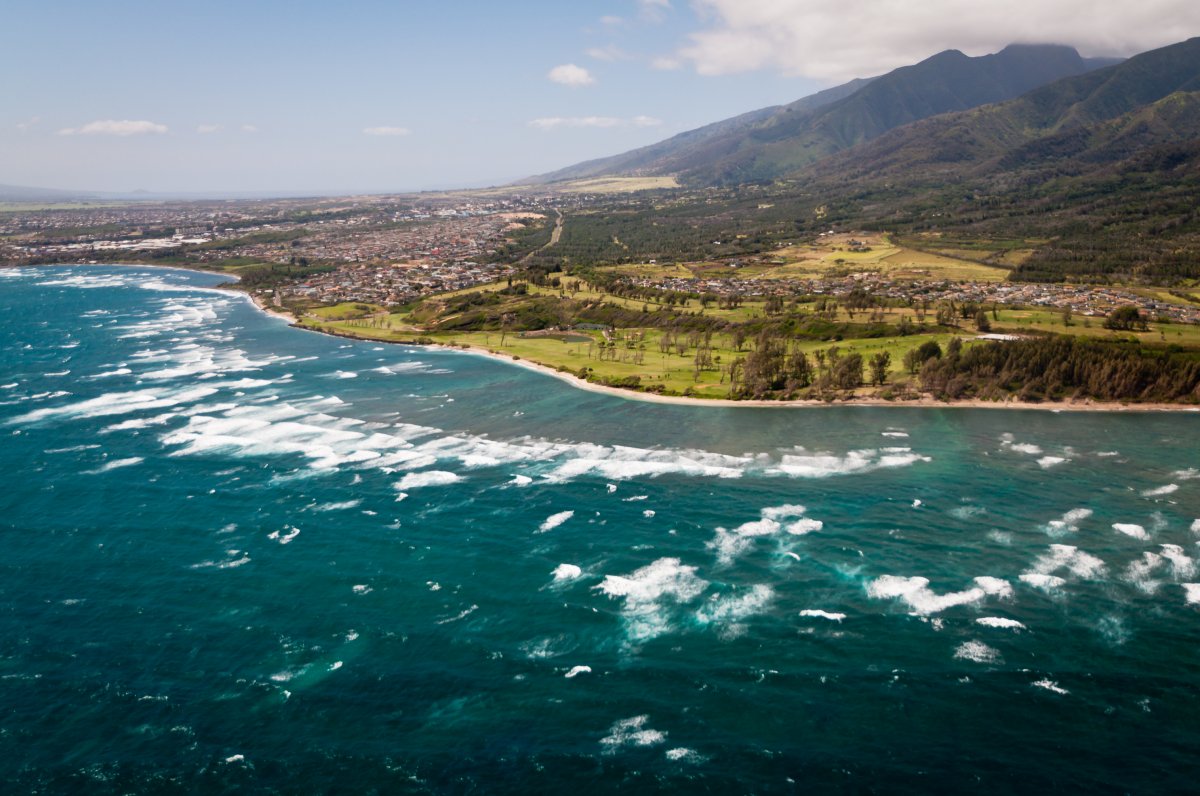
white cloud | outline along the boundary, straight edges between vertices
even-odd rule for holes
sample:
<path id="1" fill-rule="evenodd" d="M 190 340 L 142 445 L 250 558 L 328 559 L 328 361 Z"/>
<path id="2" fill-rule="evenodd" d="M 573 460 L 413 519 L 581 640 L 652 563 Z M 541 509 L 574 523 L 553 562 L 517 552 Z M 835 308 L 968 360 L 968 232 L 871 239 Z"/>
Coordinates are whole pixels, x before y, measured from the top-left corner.
<path id="1" fill-rule="evenodd" d="M 546 76 L 552 81 L 569 87 L 576 88 L 593 84 L 595 80 L 587 69 L 578 66 L 574 64 L 564 64 L 552 68 Z"/>
<path id="2" fill-rule="evenodd" d="M 24 121 L 16 123 L 17 130 L 24 132 L 37 125 L 41 120 L 39 116 L 34 116 Z"/>
<path id="3" fill-rule="evenodd" d="M 218 132 L 222 129 L 220 125 L 202 124 L 196 128 L 196 132 L 200 134 L 210 134 Z"/>
<path id="4" fill-rule="evenodd" d="M 682 63 L 678 58 L 664 56 L 654 58 L 651 62 L 651 67 L 658 70 L 670 71 L 682 68 Z"/>
<path id="5" fill-rule="evenodd" d="M 258 128 L 254 125 L 249 124 L 245 124 L 240 127 L 242 132 L 247 133 L 258 133 Z"/>
<path id="6" fill-rule="evenodd" d="M 665 18 L 666 14 L 672 7 L 671 0 L 638 0 L 639 12 L 639 16 L 644 20 L 652 22 L 660 22 Z"/>
<path id="7" fill-rule="evenodd" d="M 582 117 L 545 117 L 531 120 L 528 125 L 543 130 L 551 130 L 561 128 L 609 128 L 633 126 L 638 127 L 652 127 L 661 125 L 662 121 L 653 117 L 645 116 L 637 116 L 629 119 L 604 116 L 586 116 Z"/>
<path id="8" fill-rule="evenodd" d="M 623 24 L 625 20 L 621 16 L 608 15 L 600 17 L 601 24 L 612 27 L 613 26 L 618 26 Z"/>
<path id="9" fill-rule="evenodd" d="M 408 128 L 392 126 L 365 127 L 362 132 L 367 135 L 374 136 L 406 136 L 411 132 Z"/>
<path id="10" fill-rule="evenodd" d="M 598 60 L 611 62 L 632 60 L 634 56 L 631 55 L 615 45 L 610 44 L 604 47 L 594 47 L 590 48 L 585 51 L 588 56 Z"/>
<path id="11" fill-rule="evenodd" d="M 99 135 L 128 136 L 150 134 L 165 134 L 169 129 L 164 125 L 148 121 L 116 120 L 98 120 L 84 125 L 78 128 L 65 128 L 58 131 L 58 135 Z"/>
<path id="12" fill-rule="evenodd" d="M 1119 0 L 1010 0 L 1000 3 L 965 0 L 924 0 L 920 3 L 903 3 L 892 0 L 842 0 L 836 3 L 822 3 L 811 0 L 692 0 L 703 26 L 676 55 L 705 76 L 770 69 L 830 82 L 877 74 L 917 61 L 944 49 L 959 49 L 973 56 L 996 51 L 1011 43 L 1063 43 L 1075 46 L 1085 55 L 1128 55 L 1186 39 L 1200 29 L 1200 4 L 1190 0 L 1145 0 L 1137 4 Z"/>

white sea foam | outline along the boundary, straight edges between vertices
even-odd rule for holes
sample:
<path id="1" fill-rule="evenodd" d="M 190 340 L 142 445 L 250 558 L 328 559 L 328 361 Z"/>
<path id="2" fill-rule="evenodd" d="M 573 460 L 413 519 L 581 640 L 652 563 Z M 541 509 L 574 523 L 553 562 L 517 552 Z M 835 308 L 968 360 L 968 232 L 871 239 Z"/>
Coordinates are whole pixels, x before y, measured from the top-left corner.
<path id="1" fill-rule="evenodd" d="M 1059 686 L 1057 682 L 1046 679 L 1042 679 L 1032 683 L 1033 686 L 1047 690 L 1060 695 L 1069 695 L 1069 691 Z"/>
<path id="2" fill-rule="evenodd" d="M 800 617 L 819 618 L 840 623 L 846 618 L 846 613 L 830 612 L 820 609 L 804 609 L 799 612 Z"/>
<path id="3" fill-rule="evenodd" d="M 988 576 L 974 578 L 974 587 L 962 591 L 938 594 L 929 588 L 929 579 L 922 577 L 908 577 L 884 575 L 869 583 L 867 589 L 868 596 L 878 599 L 899 599 L 909 605 L 912 614 L 922 616 L 938 613 L 954 606 L 977 603 L 990 596 L 1004 599 L 1012 596 L 1012 585 L 1005 580 Z"/>
<path id="4" fill-rule="evenodd" d="M 300 530 L 292 526 L 285 526 L 282 531 L 277 530 L 268 535 L 268 538 L 277 542 L 282 545 L 287 545 L 292 541 L 300 534 Z"/>
<path id="5" fill-rule="evenodd" d="M 794 504 L 783 505 L 763 508 L 760 513 L 763 518 L 777 521 L 784 519 L 803 516 L 807 510 L 805 506 Z"/>
<path id="6" fill-rule="evenodd" d="M 1085 508 L 1078 508 L 1066 512 L 1061 519 L 1048 522 L 1044 529 L 1050 536 L 1060 536 L 1070 533 L 1076 533 L 1079 529 L 1079 524 L 1093 515 L 1093 511 Z"/>
<path id="7" fill-rule="evenodd" d="M 448 485 L 460 481 L 461 476 L 453 472 L 432 470 L 428 471 L 415 472 L 406 474 L 395 486 L 396 490 L 403 491 L 417 488 Z"/>
<path id="8" fill-rule="evenodd" d="M 648 518 L 652 518 L 656 516 L 656 511 L 649 509 L 645 509 L 642 513 L 644 517 Z"/>
<path id="9" fill-rule="evenodd" d="M 1145 528 L 1141 525 L 1129 523 L 1113 523 L 1112 528 L 1120 533 L 1136 539 L 1145 541 L 1150 539 L 1150 537 Z"/>
<path id="10" fill-rule="evenodd" d="M 1200 534 L 1200 519 L 1194 519 L 1190 527 L 1190 531 L 1193 533 Z"/>
<path id="11" fill-rule="evenodd" d="M 974 621 L 978 624 L 987 627 L 1001 629 L 1006 629 L 1018 631 L 1026 629 L 1024 624 L 1014 619 L 999 617 L 992 617 L 979 617 Z"/>
<path id="12" fill-rule="evenodd" d="M 582 577 L 583 572 L 580 566 L 564 563 L 560 563 L 552 572 L 555 583 L 563 583 L 575 580 Z"/>
<path id="13" fill-rule="evenodd" d="M 1195 561 L 1185 553 L 1182 546 L 1170 544 L 1160 544 L 1163 559 L 1170 563 L 1172 568 L 1172 577 L 1176 580 L 1184 580 L 1193 577 L 1197 571 Z"/>
<path id="14" fill-rule="evenodd" d="M 1123 578 L 1147 594 L 1154 594 L 1162 583 L 1151 576 L 1165 563 L 1163 557 L 1153 552 L 1145 552 L 1141 558 L 1130 563 Z"/>
<path id="15" fill-rule="evenodd" d="M 82 474 L 100 474 L 109 472 L 118 469 L 136 465 L 144 461 L 143 457 L 129 457 L 110 461 L 106 463 L 98 468 L 86 471 Z"/>
<path id="16" fill-rule="evenodd" d="M 788 534 L 795 535 L 805 535 L 812 532 L 823 530 L 823 521 L 808 518 L 804 518 L 788 524 L 785 529 Z"/>
<path id="17" fill-rule="evenodd" d="M 1179 489 L 1179 484 L 1171 483 L 1161 487 L 1143 490 L 1140 494 L 1144 497 L 1157 497 L 1172 494 Z"/>
<path id="18" fill-rule="evenodd" d="M 1042 455 L 1043 451 L 1039 446 L 1033 444 L 1023 443 L 1008 444 L 1008 446 L 1012 451 L 1033 456 L 1038 456 Z"/>
<path id="19" fill-rule="evenodd" d="M 537 532 L 544 533 L 552 530 L 560 526 L 572 518 L 575 514 L 574 510 L 566 510 L 551 515 L 544 520 L 540 525 Z"/>
<path id="20" fill-rule="evenodd" d="M 85 419 L 124 414 L 135 412 L 172 407 L 199 400 L 215 393 L 216 389 L 208 387 L 198 387 L 179 390 L 155 390 L 149 389 L 120 393 L 107 393 L 98 397 L 63 406 L 38 409 L 9 420 L 7 424 L 25 424 L 54 419 Z"/>
<path id="21" fill-rule="evenodd" d="M 634 643 L 649 640 L 668 631 L 670 627 L 671 605 L 691 602 L 703 593 L 709 583 L 696 575 L 696 567 L 683 565 L 678 558 L 662 558 L 626 576 L 608 575 L 596 588 L 611 597 L 624 599 L 623 615 L 629 639 Z"/>
<path id="22" fill-rule="evenodd" d="M 977 640 L 972 640 L 963 643 L 956 648 L 954 655 L 955 659 L 967 660 L 977 663 L 997 663 L 1001 657 L 999 651 Z"/>
<path id="23" fill-rule="evenodd" d="M 352 509 L 358 507 L 362 503 L 361 499 L 355 499 L 353 500 L 327 503 L 314 505 L 309 510 L 316 512 L 329 512 Z"/>
<path id="24" fill-rule="evenodd" d="M 352 590 L 355 594 L 362 595 L 368 594 L 373 591 L 372 587 L 366 584 L 357 584 L 352 586 Z"/>
<path id="25" fill-rule="evenodd" d="M 515 474 L 509 484 L 520 487 L 530 485 L 534 480 L 529 476 L 519 474 Z"/>
<path id="26" fill-rule="evenodd" d="M 1021 581 L 1037 588 L 1048 591 L 1056 590 L 1065 584 L 1066 580 L 1060 577 L 1048 574 L 1026 573 L 1019 576 Z"/>
<path id="27" fill-rule="evenodd" d="M 774 591 L 767 584 L 756 584 L 748 591 L 711 596 L 695 614 L 700 623 L 717 625 L 723 638 L 732 638 L 741 635 L 744 630 L 743 621 L 754 615 L 762 613 L 774 598 Z"/>
<path id="28" fill-rule="evenodd" d="M 564 677 L 568 679 L 574 678 L 580 674 L 591 673 L 592 671 L 591 667 L 586 665 L 577 665 L 572 667 L 569 671 L 564 674 Z"/>
<path id="29" fill-rule="evenodd" d="M 842 456 L 827 453 L 819 454 L 798 453 L 782 455 L 780 463 L 766 469 L 769 474 L 780 474 L 793 477 L 822 478 L 838 475 L 865 473 L 883 469 L 909 466 L 918 462 L 931 462 L 931 458 L 914 452 L 909 448 L 886 448 L 877 450 L 854 450 Z"/>
<path id="30" fill-rule="evenodd" d="M 648 715 L 641 715 L 617 721 L 609 729 L 609 735 L 601 739 L 600 743 L 608 754 L 614 753 L 623 747 L 632 746 L 651 746 L 665 742 L 666 733 L 645 727 L 649 719 Z"/>
<path id="31" fill-rule="evenodd" d="M 899 431 L 885 431 L 881 433 L 884 437 L 902 438 L 906 438 L 910 436 L 907 432 Z"/>
<path id="32" fill-rule="evenodd" d="M 672 762 L 677 762 L 698 763 L 703 762 L 706 758 L 690 748 L 684 747 L 671 748 L 664 752 L 666 759 Z"/>
<path id="33" fill-rule="evenodd" d="M 1184 481 L 1198 479 L 1200 479 L 1200 470 L 1193 468 L 1186 468 L 1188 469 L 1178 470 L 1173 472 L 1171 477 Z"/>
<path id="34" fill-rule="evenodd" d="M 1044 469 L 1048 469 L 1068 461 L 1068 459 L 1064 457 L 1054 456 L 1045 456 L 1038 459 L 1037 462 L 1040 467 Z"/>
<path id="35" fill-rule="evenodd" d="M 1100 559 L 1069 545 L 1054 544 L 1050 546 L 1049 551 L 1038 558 L 1026 574 L 1039 575 L 1050 575 L 1062 569 L 1066 569 L 1076 576 L 1085 579 L 1094 579 L 1104 575 L 1106 568 L 1105 563 Z M 1023 577 L 1021 578 L 1034 585 L 1039 585 Z"/>
<path id="36" fill-rule="evenodd" d="M 1200 583 L 1185 583 L 1180 585 L 1185 589 L 1185 597 L 1188 604 L 1200 604 Z"/>

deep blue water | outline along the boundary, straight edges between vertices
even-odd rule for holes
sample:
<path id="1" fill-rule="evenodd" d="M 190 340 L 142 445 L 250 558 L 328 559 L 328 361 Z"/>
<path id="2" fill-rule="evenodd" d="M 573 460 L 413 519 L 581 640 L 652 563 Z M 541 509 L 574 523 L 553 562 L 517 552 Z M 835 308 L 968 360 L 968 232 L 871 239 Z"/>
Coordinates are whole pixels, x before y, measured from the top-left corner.
<path id="1" fill-rule="evenodd" d="M 1200 772 L 1200 585 L 1193 560 L 1200 554 L 1200 415 L 1185 413 L 1098 414 L 915 408 L 724 409 L 665 406 L 594 394 L 520 368 L 463 353 L 353 342 L 287 328 L 200 274 L 155 269 L 68 267 L 0 271 L 0 791 L 102 793 L 245 790 L 292 792 L 674 792 L 1193 790 Z"/>

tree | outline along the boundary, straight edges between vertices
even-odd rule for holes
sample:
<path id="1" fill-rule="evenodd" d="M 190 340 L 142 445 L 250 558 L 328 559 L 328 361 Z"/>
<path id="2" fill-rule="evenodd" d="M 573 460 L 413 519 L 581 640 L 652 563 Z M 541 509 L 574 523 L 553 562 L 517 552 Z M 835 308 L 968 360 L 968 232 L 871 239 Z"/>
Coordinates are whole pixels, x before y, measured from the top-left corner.
<path id="1" fill-rule="evenodd" d="M 1145 318 L 1135 306 L 1128 305 L 1114 309 L 1107 317 L 1104 324 L 1105 328 L 1122 331 L 1137 329 L 1144 331 L 1147 329 L 1147 323 Z"/>
<path id="2" fill-rule="evenodd" d="M 870 358 L 869 363 L 871 378 L 871 382 L 877 386 L 882 385 L 886 380 L 891 361 L 891 354 L 885 351 L 877 353 Z"/>
<path id="3" fill-rule="evenodd" d="M 942 351 L 937 342 L 932 340 L 924 343 L 918 347 L 913 349 L 906 353 L 903 362 L 905 367 L 910 373 L 915 374 L 929 359 L 940 359 L 942 355 Z"/>
<path id="4" fill-rule="evenodd" d="M 975 314 L 975 322 L 977 330 L 982 333 L 986 333 L 991 331 L 991 323 L 986 312 L 981 309 Z"/>

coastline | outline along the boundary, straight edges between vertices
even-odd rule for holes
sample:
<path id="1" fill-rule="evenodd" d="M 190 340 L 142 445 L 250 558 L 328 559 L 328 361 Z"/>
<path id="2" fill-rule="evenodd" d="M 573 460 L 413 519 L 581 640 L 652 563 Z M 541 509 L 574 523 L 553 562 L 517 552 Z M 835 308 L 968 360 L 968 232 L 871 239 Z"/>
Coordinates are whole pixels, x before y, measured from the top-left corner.
<path id="1" fill-rule="evenodd" d="M 839 407 L 1024 410 L 1055 412 L 1099 412 L 1132 413 L 1167 412 L 1200 413 L 1200 406 L 1180 404 L 1093 402 L 1060 402 L 1032 403 L 1016 401 L 988 401 L 977 399 L 943 401 L 927 396 L 906 400 L 887 400 L 871 397 L 860 397 L 827 401 L 810 399 L 785 401 L 740 400 L 662 395 L 592 383 L 575 376 L 524 358 L 517 359 L 476 346 L 428 344 L 344 335 L 301 325 L 293 314 L 263 302 L 258 295 L 226 285 L 221 288 L 247 297 L 254 306 L 268 316 L 285 320 L 295 328 L 341 338 L 366 342 L 427 347 L 479 356 L 514 365 L 558 379 L 578 389 L 634 401 L 694 407 L 738 408 L 807 409 L 822 407 Z M 238 282 L 238 276 L 210 270 L 172 265 L 149 265 L 141 263 L 98 264 L 128 267 L 149 267 L 181 270 L 226 276 L 233 282 Z"/>

